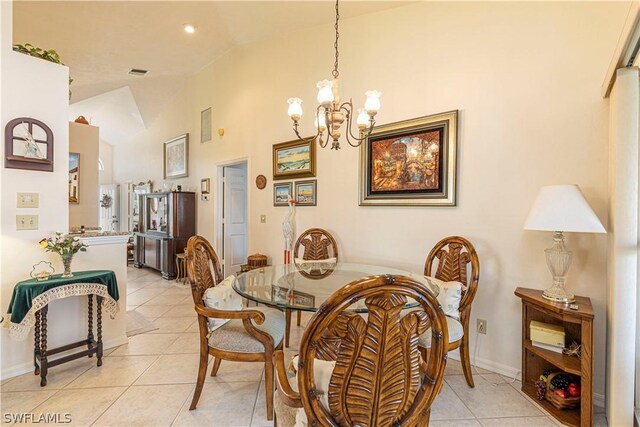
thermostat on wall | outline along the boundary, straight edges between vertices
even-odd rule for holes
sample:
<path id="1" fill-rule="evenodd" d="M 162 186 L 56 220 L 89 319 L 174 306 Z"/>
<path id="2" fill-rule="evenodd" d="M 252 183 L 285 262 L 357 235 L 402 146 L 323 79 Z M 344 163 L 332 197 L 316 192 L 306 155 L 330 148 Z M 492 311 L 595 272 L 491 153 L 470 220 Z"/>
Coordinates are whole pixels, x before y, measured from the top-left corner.
<path id="1" fill-rule="evenodd" d="M 39 208 L 39 193 L 17 193 L 17 208 Z"/>

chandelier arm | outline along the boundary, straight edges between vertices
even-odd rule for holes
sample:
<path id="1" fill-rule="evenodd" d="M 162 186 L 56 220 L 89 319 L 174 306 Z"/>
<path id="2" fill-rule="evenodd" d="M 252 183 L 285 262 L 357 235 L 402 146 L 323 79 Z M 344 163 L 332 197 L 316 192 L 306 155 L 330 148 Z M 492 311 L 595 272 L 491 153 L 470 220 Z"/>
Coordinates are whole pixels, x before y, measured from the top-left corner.
<path id="1" fill-rule="evenodd" d="M 298 130 L 298 123 L 294 123 L 294 131 L 298 139 L 306 142 L 314 140 L 321 134 L 319 133 L 321 132 L 317 131 L 316 135 L 311 137 L 305 138 L 301 136 Z"/>

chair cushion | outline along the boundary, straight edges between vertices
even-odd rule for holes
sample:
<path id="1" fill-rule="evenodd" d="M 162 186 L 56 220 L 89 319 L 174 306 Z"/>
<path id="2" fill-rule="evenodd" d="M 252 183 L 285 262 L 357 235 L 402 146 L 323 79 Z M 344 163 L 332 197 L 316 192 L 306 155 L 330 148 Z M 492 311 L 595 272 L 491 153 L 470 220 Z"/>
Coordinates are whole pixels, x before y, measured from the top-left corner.
<path id="1" fill-rule="evenodd" d="M 439 288 L 439 292 L 437 296 L 438 301 L 442 307 L 444 314 L 457 320 L 460 320 L 459 306 L 462 295 L 463 283 L 456 281 L 447 282 L 431 277 L 426 277 L 424 278 L 433 285 L 435 285 Z"/>
<path id="2" fill-rule="evenodd" d="M 211 332 L 209 338 L 209 346 L 217 349 L 234 352 L 245 353 L 260 353 L 265 351 L 263 344 L 247 332 L 241 319 L 231 319 L 225 324 Z M 250 309 L 262 311 L 265 316 L 264 322 L 260 325 L 254 323 L 255 327 L 260 330 L 269 334 L 273 337 L 274 347 L 278 347 L 282 341 L 284 335 L 285 325 L 285 319 L 282 312 L 273 308 L 261 307 L 253 307 Z"/>
<path id="3" fill-rule="evenodd" d="M 329 409 L 328 396 L 329 385 L 336 362 L 316 359 L 314 361 L 314 376 L 316 391 L 319 395 L 321 404 L 326 408 Z M 295 427 L 306 427 L 308 424 L 306 414 L 303 408 L 297 408 L 295 414 Z M 288 379 L 294 391 L 299 391 L 297 373 Z M 296 372 L 297 372 L 299 356 L 295 356 L 292 360 L 292 365 Z M 278 425 L 285 425 L 287 424 L 281 424 L 278 419 Z"/>
<path id="4" fill-rule="evenodd" d="M 459 321 L 448 316 L 446 316 L 447 327 L 448 331 L 449 343 L 454 342 L 462 338 L 464 334 L 464 330 L 462 325 Z M 432 334 L 430 329 L 429 329 L 418 338 L 418 344 L 420 347 L 429 348 L 431 347 Z"/>
<path id="5" fill-rule="evenodd" d="M 232 284 L 235 279 L 235 275 L 231 275 L 217 285 L 206 290 L 203 296 L 205 306 L 212 309 L 237 311 L 243 309 L 243 301 L 241 296 L 232 289 Z M 209 323 L 210 331 L 215 330 L 227 323 L 230 319 L 209 318 Z"/>

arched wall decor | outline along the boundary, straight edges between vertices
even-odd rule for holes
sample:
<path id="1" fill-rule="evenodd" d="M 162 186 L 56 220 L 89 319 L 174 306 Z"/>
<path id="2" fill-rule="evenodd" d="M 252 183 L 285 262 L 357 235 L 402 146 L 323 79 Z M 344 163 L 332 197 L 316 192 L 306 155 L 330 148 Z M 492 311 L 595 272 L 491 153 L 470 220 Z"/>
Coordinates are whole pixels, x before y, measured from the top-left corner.
<path id="1" fill-rule="evenodd" d="M 5 128 L 5 167 L 9 168 L 53 172 L 54 142 L 54 138 L 53 133 L 47 125 L 36 119 L 23 117 L 10 120 Z"/>

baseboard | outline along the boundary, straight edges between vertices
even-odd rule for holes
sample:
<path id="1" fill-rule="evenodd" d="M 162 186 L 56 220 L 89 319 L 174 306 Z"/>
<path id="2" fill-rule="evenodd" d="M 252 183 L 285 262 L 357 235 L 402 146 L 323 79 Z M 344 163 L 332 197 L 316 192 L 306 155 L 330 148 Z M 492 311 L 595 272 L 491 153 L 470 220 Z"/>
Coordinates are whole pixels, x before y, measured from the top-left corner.
<path id="1" fill-rule="evenodd" d="M 0 374 L 0 379 L 4 380 L 27 373 L 32 372 L 34 368 L 33 361 L 29 361 L 21 364 L 3 368 Z M 122 345 L 127 344 L 129 339 L 125 336 L 121 337 L 115 338 L 107 341 L 103 341 L 103 349 L 105 350 Z"/>

